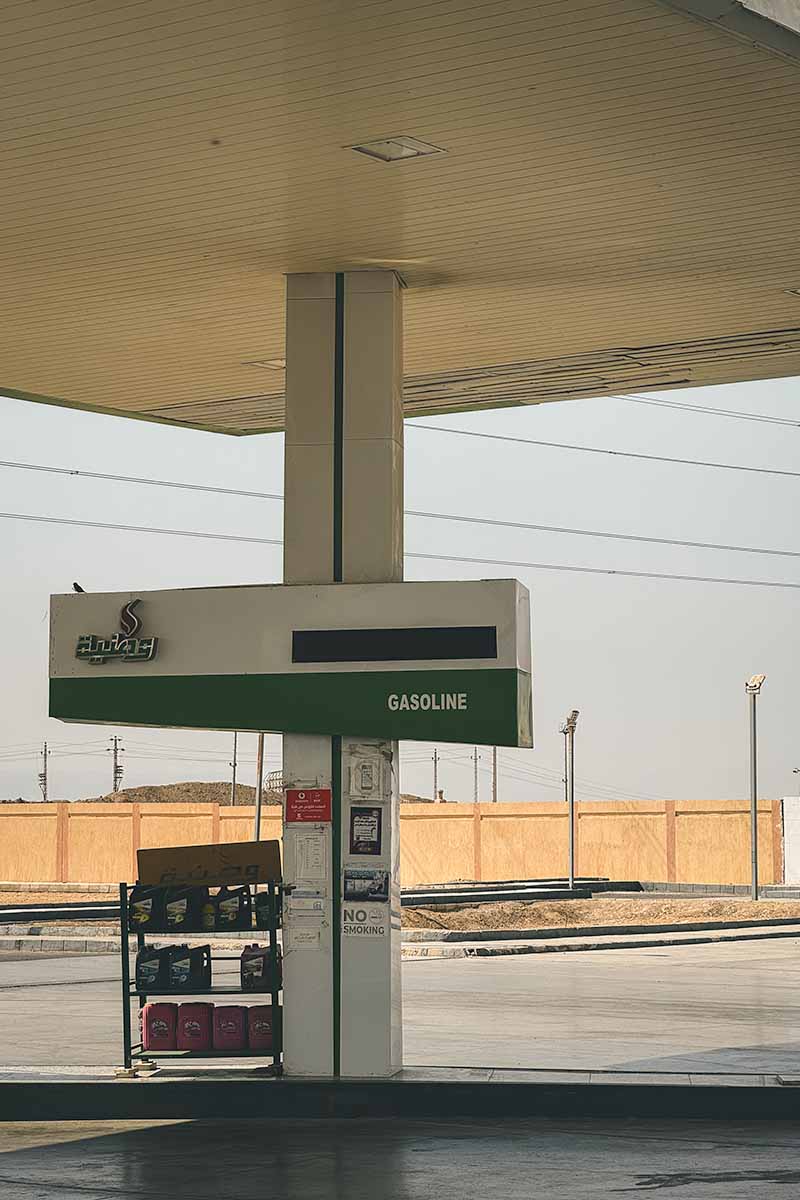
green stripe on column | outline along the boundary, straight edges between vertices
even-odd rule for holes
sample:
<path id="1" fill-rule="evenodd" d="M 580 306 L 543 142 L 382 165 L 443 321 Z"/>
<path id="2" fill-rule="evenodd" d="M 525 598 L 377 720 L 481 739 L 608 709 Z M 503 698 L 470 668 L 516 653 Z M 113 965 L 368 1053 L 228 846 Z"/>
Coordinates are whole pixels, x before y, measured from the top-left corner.
<path id="1" fill-rule="evenodd" d="M 335 278 L 334 336 L 334 401 L 333 424 L 333 488 L 332 507 L 333 527 L 332 531 L 333 577 L 334 582 L 343 582 L 343 446 L 344 424 L 344 299 L 345 277 L 343 273 L 336 273 Z"/>
<path id="2" fill-rule="evenodd" d="M 334 333 L 334 374 L 332 540 L 333 580 L 340 583 L 343 579 L 343 491 L 344 385 L 344 307 L 345 275 L 340 272 L 335 274 Z M 336 735 L 331 738 L 332 786 L 332 894 L 333 934 L 332 942 L 333 1050 L 333 1076 L 340 1076 L 341 1056 L 341 780 L 341 736 Z"/>
<path id="3" fill-rule="evenodd" d="M 332 902 L 333 924 L 332 935 L 333 965 L 333 1075 L 339 1077 L 341 1069 L 341 881 L 342 848 L 341 841 L 342 817 L 342 739 L 339 734 L 331 737 L 332 861 Z"/>

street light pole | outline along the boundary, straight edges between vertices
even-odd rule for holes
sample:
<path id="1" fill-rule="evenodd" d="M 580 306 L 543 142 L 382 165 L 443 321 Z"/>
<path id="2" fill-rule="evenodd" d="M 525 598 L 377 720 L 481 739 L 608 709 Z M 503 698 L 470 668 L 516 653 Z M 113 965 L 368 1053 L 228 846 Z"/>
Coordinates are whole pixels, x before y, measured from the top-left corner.
<path id="1" fill-rule="evenodd" d="M 261 814 L 263 789 L 264 745 L 264 733 L 259 731 L 257 743 L 257 774 L 255 796 L 255 807 L 254 840 L 260 840 L 261 834 Z"/>
<path id="2" fill-rule="evenodd" d="M 579 710 L 573 710 L 560 730 L 565 737 L 565 789 L 568 808 L 569 842 L 568 856 L 569 860 L 569 890 L 575 889 L 575 805 L 574 782 L 574 736 L 579 714 Z"/>
<path id="3" fill-rule="evenodd" d="M 237 766 L 237 747 L 238 735 L 236 730 L 233 735 L 233 755 L 231 763 L 229 764 L 232 768 L 231 793 L 230 804 L 235 806 L 236 800 L 236 788 Z"/>
<path id="4" fill-rule="evenodd" d="M 758 884 L 758 834 L 757 811 L 757 699 L 766 676 L 762 674 L 751 676 L 745 683 L 746 694 L 750 697 L 750 788 L 751 896 L 752 900 L 757 901 L 759 897 Z"/>

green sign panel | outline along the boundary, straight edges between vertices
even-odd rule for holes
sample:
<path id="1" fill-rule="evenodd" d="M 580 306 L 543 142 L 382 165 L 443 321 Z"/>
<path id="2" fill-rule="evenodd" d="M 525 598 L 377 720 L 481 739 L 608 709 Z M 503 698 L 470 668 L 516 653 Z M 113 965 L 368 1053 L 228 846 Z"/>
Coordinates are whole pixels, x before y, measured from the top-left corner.
<path id="1" fill-rule="evenodd" d="M 355 736 L 525 746 L 531 746 L 530 675 L 516 669 L 344 672 L 266 675 L 130 676 L 55 678 L 50 680 L 50 715 L 68 721 L 246 730 L 271 730 L 294 733 L 341 733 Z"/>

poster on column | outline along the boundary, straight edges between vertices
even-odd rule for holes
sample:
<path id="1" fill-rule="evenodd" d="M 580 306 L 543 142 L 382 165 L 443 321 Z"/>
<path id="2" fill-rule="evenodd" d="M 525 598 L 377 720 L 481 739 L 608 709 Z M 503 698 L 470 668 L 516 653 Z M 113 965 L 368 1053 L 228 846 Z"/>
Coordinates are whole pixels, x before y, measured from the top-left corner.
<path id="1" fill-rule="evenodd" d="M 350 855 L 370 855 L 379 856 L 382 851 L 382 808 L 374 806 L 351 806 L 350 811 L 349 850 Z"/>
<path id="2" fill-rule="evenodd" d="M 384 869 L 362 868 L 346 868 L 344 875 L 344 901 L 353 901 L 386 902 L 389 898 L 389 871 Z"/>

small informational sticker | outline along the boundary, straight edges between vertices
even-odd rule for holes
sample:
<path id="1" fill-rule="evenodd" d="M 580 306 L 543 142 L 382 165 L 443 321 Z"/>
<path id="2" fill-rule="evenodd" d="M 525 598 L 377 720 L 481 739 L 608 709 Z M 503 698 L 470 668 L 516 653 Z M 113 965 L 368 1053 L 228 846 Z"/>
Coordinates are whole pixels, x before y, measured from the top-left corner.
<path id="1" fill-rule="evenodd" d="M 299 913 L 324 913 L 325 901 L 321 898 L 297 897 L 293 895 L 289 898 L 288 907 L 288 911 L 292 915 Z"/>
<path id="2" fill-rule="evenodd" d="M 385 902 L 389 900 L 389 871 L 384 869 L 362 868 L 355 868 L 347 867 L 344 873 L 344 901 Z"/>
<path id="3" fill-rule="evenodd" d="M 318 928 L 293 928 L 285 930 L 286 946 L 286 952 L 298 950 L 318 950 L 320 945 L 320 932 Z"/>
<path id="4" fill-rule="evenodd" d="M 331 788 L 313 788 L 311 789 L 286 789 L 285 821 L 289 822 L 330 822 L 332 818 Z"/>
<path id="5" fill-rule="evenodd" d="M 364 806 L 351 806 L 350 812 L 349 853 L 355 855 L 380 855 L 382 850 L 382 811 L 380 807 Z"/>
<path id="6" fill-rule="evenodd" d="M 295 874 L 297 879 L 312 881 L 323 880 L 327 877 L 328 863 L 328 855 L 326 849 L 327 841 L 325 833 L 316 828 L 307 830 L 297 830 L 294 835 L 295 851 Z"/>
<path id="7" fill-rule="evenodd" d="M 348 937 L 370 938 L 374 939 L 386 937 L 388 929 L 387 911 L 384 907 L 370 905 L 350 906 L 345 905 L 342 909 L 342 935 Z"/>

